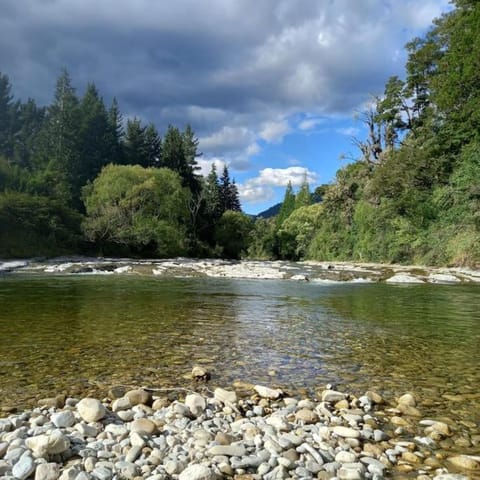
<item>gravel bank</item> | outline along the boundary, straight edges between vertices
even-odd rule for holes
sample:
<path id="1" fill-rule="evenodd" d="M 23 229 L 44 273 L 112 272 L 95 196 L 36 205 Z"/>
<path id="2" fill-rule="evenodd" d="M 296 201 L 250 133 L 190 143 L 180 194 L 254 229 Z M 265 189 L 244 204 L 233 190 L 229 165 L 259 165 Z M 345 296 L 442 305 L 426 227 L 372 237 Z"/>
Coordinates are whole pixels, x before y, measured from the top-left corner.
<path id="1" fill-rule="evenodd" d="M 441 448 L 441 442 L 453 434 L 447 422 L 418 418 L 423 434 L 406 441 L 403 435 L 407 419 L 417 416 L 415 395 L 407 394 L 396 400 L 397 408 L 386 407 L 383 397 L 373 391 L 359 397 L 331 389 L 321 391 L 318 398 L 300 399 L 288 397 L 282 391 L 262 386 L 244 385 L 241 391 L 227 390 L 220 388 L 202 393 L 185 392 L 173 400 L 164 392 L 114 387 L 103 401 L 91 398 L 78 399 L 57 397 L 42 400 L 37 408 L 0 419 L 0 478 L 15 480 L 88 480 L 139 479 L 160 480 L 267 479 L 329 479 L 350 480 L 410 477 L 419 479 L 458 480 L 473 478 L 480 472 L 480 457 L 473 455 L 447 455 Z"/>

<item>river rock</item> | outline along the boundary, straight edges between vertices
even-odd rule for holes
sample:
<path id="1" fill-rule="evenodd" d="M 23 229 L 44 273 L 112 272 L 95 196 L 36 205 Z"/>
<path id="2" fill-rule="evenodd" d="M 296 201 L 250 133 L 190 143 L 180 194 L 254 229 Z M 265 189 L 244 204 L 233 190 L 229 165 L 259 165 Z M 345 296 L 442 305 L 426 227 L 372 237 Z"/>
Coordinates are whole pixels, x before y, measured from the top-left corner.
<path id="1" fill-rule="evenodd" d="M 214 398 L 218 401 L 225 404 L 235 404 L 237 401 L 237 396 L 235 391 L 228 391 L 224 389 L 220 388 L 216 388 L 214 392 Z"/>
<path id="2" fill-rule="evenodd" d="M 126 392 L 124 396 L 130 401 L 131 406 L 142 405 L 140 404 L 146 405 L 150 405 L 152 398 L 152 394 L 143 389 L 139 388 L 141 389 L 136 389 Z"/>
<path id="3" fill-rule="evenodd" d="M 412 407 L 416 407 L 416 401 L 414 396 L 410 393 L 407 393 L 403 395 L 398 399 L 398 405 L 403 405 Z"/>
<path id="4" fill-rule="evenodd" d="M 333 390 L 324 390 L 321 395 L 321 399 L 324 403 L 325 402 L 335 403 L 345 399 L 346 395 L 344 393 Z"/>
<path id="5" fill-rule="evenodd" d="M 210 379 L 211 375 L 209 371 L 205 368 L 201 366 L 194 366 L 192 369 L 191 375 L 194 380 L 199 381 L 206 381 Z"/>
<path id="6" fill-rule="evenodd" d="M 202 465 L 195 464 L 188 467 L 180 473 L 177 480 L 216 480 L 217 476 L 214 473 L 209 467 Z"/>
<path id="7" fill-rule="evenodd" d="M 55 430 L 48 436 L 47 445 L 47 454 L 59 454 L 65 452 L 70 446 L 70 439 L 59 430 Z"/>
<path id="8" fill-rule="evenodd" d="M 231 456 L 242 457 L 246 454 L 246 450 L 243 445 L 235 444 L 229 445 L 215 445 L 209 448 L 207 453 L 212 456 L 220 455 L 227 456 Z"/>
<path id="9" fill-rule="evenodd" d="M 360 437 L 360 433 L 359 431 L 349 427 L 339 426 L 335 426 L 332 431 L 335 435 L 346 438 L 358 438 Z"/>
<path id="10" fill-rule="evenodd" d="M 12 474 L 15 478 L 20 480 L 24 480 L 30 476 L 35 470 L 35 463 L 32 457 L 28 455 L 22 455 L 18 461 L 14 465 L 12 470 Z"/>
<path id="11" fill-rule="evenodd" d="M 117 412 L 126 410 L 131 409 L 132 405 L 129 398 L 127 397 L 122 397 L 114 400 L 111 406 L 111 408 L 113 412 Z"/>
<path id="12" fill-rule="evenodd" d="M 254 385 L 254 389 L 260 397 L 268 399 L 272 399 L 275 400 L 279 398 L 283 395 L 283 391 L 279 389 L 274 389 L 267 387 L 259 385 Z"/>
<path id="13" fill-rule="evenodd" d="M 67 428 L 71 427 L 75 424 L 76 420 L 75 416 L 72 411 L 68 410 L 52 414 L 51 419 L 54 424 L 57 428 Z"/>
<path id="14" fill-rule="evenodd" d="M 92 398 L 87 397 L 81 400 L 77 405 L 77 410 L 83 420 L 87 422 L 96 422 L 101 419 L 105 417 L 107 410 L 99 400 Z"/>
<path id="15" fill-rule="evenodd" d="M 480 470 L 480 461 L 473 457 L 468 455 L 457 455 L 459 456 L 454 456 L 447 458 L 448 462 L 458 468 L 468 470 Z"/>
<path id="16" fill-rule="evenodd" d="M 57 480 L 60 474 L 59 464 L 54 463 L 45 463 L 37 465 L 35 472 L 35 480 Z"/>
<path id="17" fill-rule="evenodd" d="M 150 435 L 154 434 L 157 430 L 157 425 L 151 420 L 147 418 L 139 418 L 132 421 L 130 427 L 131 432 L 144 433 Z"/>
<path id="18" fill-rule="evenodd" d="M 425 283 L 422 279 L 406 273 L 397 273 L 391 277 L 386 280 L 386 283 L 401 283 L 420 284 Z"/>
<path id="19" fill-rule="evenodd" d="M 309 409 L 305 408 L 302 408 L 295 413 L 295 419 L 297 422 L 301 422 L 304 424 L 312 424 L 316 423 L 319 419 L 318 415 L 313 411 Z"/>
<path id="20" fill-rule="evenodd" d="M 201 394 L 193 393 L 186 396 L 185 401 L 186 406 L 194 417 L 198 417 L 204 412 L 206 407 L 206 403 L 205 399 Z"/>

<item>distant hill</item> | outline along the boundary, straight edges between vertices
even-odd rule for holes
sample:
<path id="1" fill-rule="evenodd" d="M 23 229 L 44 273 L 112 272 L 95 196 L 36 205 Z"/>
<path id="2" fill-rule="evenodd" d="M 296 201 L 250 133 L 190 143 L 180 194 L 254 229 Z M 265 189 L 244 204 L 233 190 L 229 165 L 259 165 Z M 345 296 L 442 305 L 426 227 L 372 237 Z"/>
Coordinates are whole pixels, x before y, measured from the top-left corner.
<path id="1" fill-rule="evenodd" d="M 282 204 L 281 202 L 276 204 L 264 211 L 263 211 L 256 215 L 257 218 L 263 218 L 267 219 L 276 216 L 279 212 Z"/>

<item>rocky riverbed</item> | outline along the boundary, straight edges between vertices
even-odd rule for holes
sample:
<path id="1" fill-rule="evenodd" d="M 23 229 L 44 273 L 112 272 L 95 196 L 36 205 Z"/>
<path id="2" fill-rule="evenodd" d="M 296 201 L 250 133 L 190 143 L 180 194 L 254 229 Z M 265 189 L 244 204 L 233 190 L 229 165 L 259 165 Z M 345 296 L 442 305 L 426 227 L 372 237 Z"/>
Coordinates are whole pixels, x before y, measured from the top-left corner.
<path id="1" fill-rule="evenodd" d="M 202 382 L 195 391 L 174 390 L 164 391 L 142 388 L 112 387 L 106 399 L 54 397 L 41 400 L 37 408 L 0 418 L 0 477 L 9 480 L 111 480 L 115 479 L 186 480 L 324 479 L 355 480 L 361 479 L 406 478 L 449 480 L 480 478 L 480 456 L 471 454 L 449 454 L 448 444 L 461 438 L 457 433 L 469 427 L 452 425 L 448 419 L 421 418 L 415 394 L 408 393 L 390 401 L 371 391 L 359 397 L 327 387 L 318 391 L 318 397 L 307 399 L 294 398 L 278 389 L 242 383 L 229 389 L 217 388 L 211 390 Z M 471 434 L 465 444 L 465 452 L 472 446 L 478 450 L 480 439 L 478 434 Z M 191 374 L 205 380 L 207 373 L 197 368 Z"/>
<path id="2" fill-rule="evenodd" d="M 0 272 L 63 274 L 148 275 L 178 277 L 199 277 L 290 280 L 328 283 L 347 282 L 383 282 L 395 284 L 439 283 L 444 284 L 480 283 L 480 271 L 461 267 L 441 268 L 347 262 L 318 262 L 252 261 L 200 260 L 183 258 L 164 260 L 145 260 L 69 257 L 56 258 L 58 259 L 44 260 L 33 259 L 10 261 L 0 261 Z"/>

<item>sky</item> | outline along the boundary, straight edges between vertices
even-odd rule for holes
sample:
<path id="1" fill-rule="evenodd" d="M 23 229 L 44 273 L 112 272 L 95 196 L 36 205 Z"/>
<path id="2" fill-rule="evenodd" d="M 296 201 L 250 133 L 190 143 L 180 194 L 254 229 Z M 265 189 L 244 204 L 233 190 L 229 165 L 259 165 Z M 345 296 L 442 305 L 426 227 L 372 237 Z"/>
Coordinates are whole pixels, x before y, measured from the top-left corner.
<path id="1" fill-rule="evenodd" d="M 43 106 L 52 101 L 55 82 L 62 68 L 68 69 L 78 94 L 82 95 L 88 82 L 94 82 L 107 103 L 116 97 L 126 118 L 136 117 L 155 124 L 162 135 L 170 123 L 181 128 L 190 123 L 198 138 L 202 155 L 197 161 L 206 175 L 214 161 L 219 172 L 225 163 L 238 186 L 244 212 L 255 214 L 282 200 L 288 180 L 297 188 L 306 178 L 312 190 L 318 185 L 332 182 L 338 169 L 359 155 L 352 143 L 352 138 L 366 138 L 359 115 L 373 96 L 381 94 L 388 78 L 393 75 L 403 77 L 406 58 L 404 46 L 409 40 L 426 32 L 434 19 L 450 8 L 447 0 L 0 0 L 0 71 L 9 76 L 15 96 L 25 100 L 30 96 Z"/>

